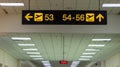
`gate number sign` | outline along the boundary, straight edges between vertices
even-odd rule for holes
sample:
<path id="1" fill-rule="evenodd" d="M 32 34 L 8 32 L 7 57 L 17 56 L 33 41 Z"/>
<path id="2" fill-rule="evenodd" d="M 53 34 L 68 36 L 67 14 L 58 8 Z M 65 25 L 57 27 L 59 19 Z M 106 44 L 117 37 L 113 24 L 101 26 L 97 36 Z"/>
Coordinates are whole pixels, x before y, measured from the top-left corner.
<path id="1" fill-rule="evenodd" d="M 92 10 L 94 11 L 90 10 L 92 11 L 87 10 L 89 11 L 81 10 L 83 11 L 77 10 L 23 10 L 22 13 L 22 23 L 23 25 L 30 24 L 34 25 L 34 24 L 38 25 L 36 24 L 41 25 L 106 25 L 107 23 L 107 12 L 105 11 L 98 11 Z"/>

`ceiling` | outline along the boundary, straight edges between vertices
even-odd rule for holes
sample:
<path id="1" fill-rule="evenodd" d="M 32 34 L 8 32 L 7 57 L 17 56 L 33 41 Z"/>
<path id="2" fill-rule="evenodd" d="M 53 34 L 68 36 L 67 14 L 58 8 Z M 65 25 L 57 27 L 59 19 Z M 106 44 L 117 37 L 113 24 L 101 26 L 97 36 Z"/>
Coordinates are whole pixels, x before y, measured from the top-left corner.
<path id="1" fill-rule="evenodd" d="M 99 5 L 99 0 L 30 0 L 30 7 L 29 5 L 29 0 L 0 0 L 0 2 L 22 2 L 26 5 L 23 7 L 4 7 L 0 6 L 0 15 L 9 14 L 18 14 L 19 12 L 19 15 L 22 11 L 23 10 L 28 10 L 30 8 L 30 10 L 99 10 L 100 7 L 100 9 L 101 10 L 107 10 L 108 14 L 113 14 L 117 15 L 115 14 L 120 14 L 120 8 L 102 8 L 102 4 L 105 3 L 120 3 L 120 0 L 100 0 L 100 6 Z"/>
<path id="2" fill-rule="evenodd" d="M 101 50 L 94 55 L 93 56 L 90 61 L 98 61 L 106 59 L 119 52 L 120 52 L 120 34 L 73 34 L 65 33 L 67 34 L 59 33 L 5 33 L 0 35 L 0 49 L 2 49 L 4 50 L 13 56 L 18 59 L 25 60 L 30 60 L 37 65 L 39 65 L 40 61 L 33 61 L 26 53 L 26 51 L 21 50 L 24 48 L 31 48 L 29 47 L 23 47 L 16 45 L 19 44 L 35 44 L 35 46 L 41 54 L 44 59 L 44 60 L 48 60 L 51 61 L 52 66 L 55 67 L 59 64 L 60 67 L 63 67 L 65 66 L 63 66 L 61 66 L 59 63 L 60 60 L 63 60 L 63 55 L 65 60 L 69 61 L 69 65 L 73 60 L 78 60 L 82 54 L 82 53 L 86 52 L 85 49 L 92 48 L 97 48 Z M 29 37 L 33 39 L 29 41 L 16 41 L 11 39 L 11 37 Z M 103 38 L 101 39 L 111 38 L 112 40 L 108 42 L 109 41 L 99 42 L 90 41 L 95 38 Z M 105 44 L 105 47 L 91 47 L 87 46 L 90 44 Z M 84 67 L 83 64 L 84 66 L 85 60 L 83 63 L 81 60 L 82 67 Z M 86 61 L 87 64 L 89 62 L 87 61 Z M 70 65 L 67 66 L 64 67 L 68 67 Z M 78 66 L 81 67 L 81 65 Z M 64 47 L 64 51 L 63 50 Z M 64 54 L 62 53 L 64 52 Z"/>

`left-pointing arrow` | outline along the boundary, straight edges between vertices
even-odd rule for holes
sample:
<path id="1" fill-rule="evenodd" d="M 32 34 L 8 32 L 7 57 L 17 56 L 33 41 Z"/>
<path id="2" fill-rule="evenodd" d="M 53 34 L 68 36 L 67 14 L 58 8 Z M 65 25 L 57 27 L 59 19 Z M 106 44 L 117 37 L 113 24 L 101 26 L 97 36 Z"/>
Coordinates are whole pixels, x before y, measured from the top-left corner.
<path id="1" fill-rule="evenodd" d="M 29 15 L 31 14 L 29 13 L 27 13 L 25 16 L 26 20 L 29 21 L 31 20 L 29 19 L 34 17 Z"/>

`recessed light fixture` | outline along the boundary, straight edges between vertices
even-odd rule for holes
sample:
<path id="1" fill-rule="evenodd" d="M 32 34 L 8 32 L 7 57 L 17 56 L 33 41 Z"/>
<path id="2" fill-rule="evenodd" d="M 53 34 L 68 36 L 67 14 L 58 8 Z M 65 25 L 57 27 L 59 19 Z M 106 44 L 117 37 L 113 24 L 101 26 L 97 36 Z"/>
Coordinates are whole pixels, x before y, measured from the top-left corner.
<path id="1" fill-rule="evenodd" d="M 73 60 L 72 65 L 77 65 L 81 62 L 79 61 L 74 61 Z"/>
<path id="2" fill-rule="evenodd" d="M 105 3 L 101 6 L 104 7 L 120 7 L 120 3 Z"/>
<path id="3" fill-rule="evenodd" d="M 92 41 L 111 41 L 111 39 L 92 39 Z"/>
<path id="4" fill-rule="evenodd" d="M 30 55 L 35 54 L 41 54 L 38 52 L 27 52 L 27 54 L 32 54 Z"/>
<path id="5" fill-rule="evenodd" d="M 97 53 L 81 53 L 84 55 L 95 55 Z"/>
<path id="6" fill-rule="evenodd" d="M 35 48 L 27 48 L 22 50 L 29 51 L 37 51 L 39 49 Z"/>
<path id="7" fill-rule="evenodd" d="M 34 60 L 43 60 L 43 58 L 31 58 Z"/>
<path id="8" fill-rule="evenodd" d="M 106 45 L 102 45 L 98 44 L 99 45 L 95 44 L 90 44 L 87 46 L 94 47 L 104 47 Z"/>
<path id="9" fill-rule="evenodd" d="M 28 55 L 31 57 L 43 57 L 40 55 Z"/>
<path id="10" fill-rule="evenodd" d="M 100 49 L 85 49 L 85 51 L 100 51 Z"/>
<path id="11" fill-rule="evenodd" d="M 24 3 L 0 3 L 0 6 L 24 6 Z"/>
<path id="12" fill-rule="evenodd" d="M 31 38 L 27 37 L 13 37 L 10 39 L 15 40 L 31 40 Z"/>
<path id="13" fill-rule="evenodd" d="M 70 67 L 77 67 L 77 65 L 81 62 L 79 61 L 73 61 Z"/>
<path id="14" fill-rule="evenodd" d="M 94 56 L 81 56 L 79 57 L 86 58 L 92 58 Z"/>
<path id="15" fill-rule="evenodd" d="M 46 62 L 46 64 L 51 62 L 47 61 L 40 61 L 45 64 Z"/>
<path id="16" fill-rule="evenodd" d="M 17 44 L 20 46 L 35 46 L 35 44 Z"/>
<path id="17" fill-rule="evenodd" d="M 43 65 L 46 66 L 51 66 L 50 62 L 48 61 L 42 61 Z"/>
<path id="18" fill-rule="evenodd" d="M 51 65 L 47 65 L 44 67 L 53 67 Z"/>
<path id="19" fill-rule="evenodd" d="M 88 59 L 84 58 L 81 58 L 77 60 L 89 61 L 91 59 L 86 58 Z"/>
<path id="20" fill-rule="evenodd" d="M 70 67 L 77 67 L 77 65 L 70 65 Z"/>

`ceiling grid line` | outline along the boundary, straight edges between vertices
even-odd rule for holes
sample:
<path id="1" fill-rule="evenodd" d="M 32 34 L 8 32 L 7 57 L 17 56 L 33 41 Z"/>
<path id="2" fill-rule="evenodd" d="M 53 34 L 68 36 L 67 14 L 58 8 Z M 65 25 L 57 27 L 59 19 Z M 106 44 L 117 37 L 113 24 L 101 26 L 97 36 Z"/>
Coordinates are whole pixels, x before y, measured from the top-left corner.
<path id="1" fill-rule="evenodd" d="M 38 5 L 39 1 L 37 0 L 36 0 L 36 4 L 38 9 L 37 10 L 41 9 L 39 7 L 39 3 Z"/>
<path id="2" fill-rule="evenodd" d="M 90 7 L 91 0 L 89 0 L 89 1 L 88 5 L 87 10 L 91 10 L 89 9 Z"/>
<path id="3" fill-rule="evenodd" d="M 50 37 L 52 46 L 52 50 L 54 55 L 54 59 L 56 60 L 55 51 L 53 41 L 52 35 L 50 33 Z"/>
<path id="4" fill-rule="evenodd" d="M 68 53 L 66 57 L 67 58 L 69 58 L 70 51 L 71 47 L 72 43 L 71 45 L 73 39 L 71 38 L 73 38 L 73 34 L 72 33 L 70 41 L 69 50 L 67 51 Z"/>
<path id="5" fill-rule="evenodd" d="M 66 1 L 62 0 L 63 2 L 63 10 L 65 10 L 65 2 Z"/>
<path id="6" fill-rule="evenodd" d="M 45 50 L 45 52 L 47 56 L 46 58 L 43 58 L 47 60 L 49 59 L 49 56 L 46 48 L 43 40 L 40 34 L 39 36 L 40 38 L 43 46 Z"/>
<path id="7" fill-rule="evenodd" d="M 49 10 L 52 10 L 52 4 L 51 0 L 49 0 Z"/>
<path id="8" fill-rule="evenodd" d="M 79 50 L 78 50 L 81 45 L 83 39 L 84 39 L 84 35 L 81 37 L 82 39 L 80 39 L 78 46 L 77 44 L 78 47 L 76 49 L 74 54 L 73 55 L 72 59 L 74 59 L 75 55 L 76 57 L 77 50 L 79 53 Z"/>
<path id="9" fill-rule="evenodd" d="M 77 10 L 77 1 L 79 0 L 75 0 L 75 10 Z"/>
<path id="10" fill-rule="evenodd" d="M 32 38 L 32 41 L 34 39 L 34 41 L 33 42 L 35 42 L 34 44 L 36 45 L 36 47 L 40 53 L 40 55 L 42 55 L 44 60 L 44 57 L 46 57 L 45 54 L 43 53 L 45 49 L 40 49 L 43 48 L 43 45 L 41 45 L 41 40 L 39 36 L 37 33 L 38 37 L 35 39 L 35 38 L 33 38 L 32 34 L 30 36 L 32 36 L 31 38 Z M 37 41 L 37 40 L 40 40 L 40 41 Z M 36 42 L 35 42 L 36 41 Z"/>

